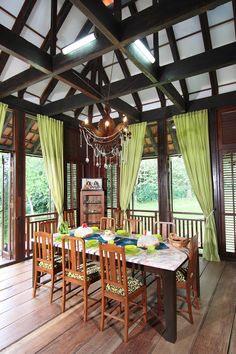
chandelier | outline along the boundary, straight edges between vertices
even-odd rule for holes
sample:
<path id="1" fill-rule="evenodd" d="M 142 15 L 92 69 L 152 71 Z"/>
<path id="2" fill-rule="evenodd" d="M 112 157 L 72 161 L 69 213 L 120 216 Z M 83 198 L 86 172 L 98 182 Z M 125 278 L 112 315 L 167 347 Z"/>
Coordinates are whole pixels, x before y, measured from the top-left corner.
<path id="1" fill-rule="evenodd" d="M 88 145 L 93 149 L 93 164 L 97 167 L 101 168 L 103 162 L 105 169 L 109 168 L 113 164 L 121 164 L 121 151 L 126 147 L 124 146 L 128 144 L 128 140 L 131 138 L 131 134 L 128 130 L 128 121 L 126 116 L 123 117 L 122 121 L 116 125 L 115 121 L 110 117 L 111 110 L 109 104 L 110 89 L 112 78 L 113 69 L 114 61 L 114 51 L 112 61 L 110 78 L 109 83 L 108 94 L 104 110 L 103 118 L 101 119 L 96 127 L 87 119 L 83 122 L 80 123 L 80 131 L 81 135 L 80 140 L 82 148 L 82 135 L 86 144 L 86 163 L 90 162 L 88 154 Z"/>
<path id="2" fill-rule="evenodd" d="M 128 121 L 126 116 L 124 116 L 122 121 L 116 125 L 114 121 L 110 116 L 110 107 L 107 103 L 104 110 L 104 116 L 99 122 L 97 127 L 90 123 L 89 123 L 88 119 L 80 123 L 80 132 L 83 137 L 86 144 L 86 163 L 89 163 L 88 146 L 90 146 L 93 150 L 93 162 L 95 166 L 101 168 L 103 161 L 105 169 L 109 168 L 112 164 L 119 164 L 121 161 L 121 152 L 125 144 L 127 144 L 129 139 L 131 138 L 131 134 L 128 130 Z"/>

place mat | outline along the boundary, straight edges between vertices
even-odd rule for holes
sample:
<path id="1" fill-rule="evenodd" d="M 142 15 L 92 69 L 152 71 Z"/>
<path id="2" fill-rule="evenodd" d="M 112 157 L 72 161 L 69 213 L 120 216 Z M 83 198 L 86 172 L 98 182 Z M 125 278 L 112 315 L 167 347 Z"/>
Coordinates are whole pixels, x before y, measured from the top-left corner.
<path id="1" fill-rule="evenodd" d="M 161 242 L 157 247 L 156 245 L 156 249 L 158 250 L 162 250 L 170 248 L 166 245 L 166 244 Z"/>
<path id="2" fill-rule="evenodd" d="M 116 237 L 115 240 L 114 239 L 116 245 L 120 246 L 133 245 L 137 246 L 137 241 L 136 239 L 132 239 L 123 237 Z"/>

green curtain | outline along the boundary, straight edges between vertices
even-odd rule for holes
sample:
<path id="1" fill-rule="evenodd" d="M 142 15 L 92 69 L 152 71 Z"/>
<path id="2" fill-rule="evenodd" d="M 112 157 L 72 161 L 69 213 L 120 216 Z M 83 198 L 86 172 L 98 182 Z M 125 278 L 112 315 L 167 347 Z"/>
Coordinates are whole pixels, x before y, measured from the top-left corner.
<path id="1" fill-rule="evenodd" d="M 53 119 L 46 117 L 48 116 L 37 115 L 39 130 L 40 139 L 45 169 L 50 190 L 51 190 L 53 201 L 59 216 L 58 225 L 59 227 L 63 219 L 64 192 L 64 169 L 63 146 L 63 122 Z"/>
<path id="2" fill-rule="evenodd" d="M 181 153 L 183 157 L 185 165 L 191 185 L 206 219 L 204 243 L 203 246 L 203 256 L 206 260 L 213 261 L 219 261 L 218 248 L 217 244 L 216 229 L 213 206 L 213 192 L 211 166 L 208 125 L 208 114 L 207 110 L 203 110 L 180 115 L 174 117 L 174 122 L 176 126 L 176 131 Z"/>
<path id="3" fill-rule="evenodd" d="M 146 122 L 135 124 L 128 127 L 131 134 L 131 138 L 124 147 L 122 151 L 121 161 L 120 176 L 120 204 L 121 210 L 125 211 L 127 210 L 136 181 L 142 156 L 143 148 L 144 144 L 144 140 L 146 129 Z"/>
<path id="4" fill-rule="evenodd" d="M 1 138 L 3 126 L 4 124 L 6 113 L 8 106 L 8 105 L 1 103 L 0 104 L 0 138 Z"/>

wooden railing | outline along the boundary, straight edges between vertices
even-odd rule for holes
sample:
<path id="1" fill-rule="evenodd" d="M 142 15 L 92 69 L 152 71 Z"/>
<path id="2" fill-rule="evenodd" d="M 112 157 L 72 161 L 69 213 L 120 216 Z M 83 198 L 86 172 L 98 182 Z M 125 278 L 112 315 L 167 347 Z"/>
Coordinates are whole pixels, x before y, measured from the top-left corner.
<path id="1" fill-rule="evenodd" d="M 186 236 L 191 237 L 197 233 L 198 233 L 199 243 L 199 249 L 202 249 L 203 247 L 204 234 L 205 220 L 201 213 L 181 212 L 174 212 L 172 219 L 176 226 L 176 233 L 180 236 L 184 237 Z M 142 220 L 143 226 L 143 230 L 148 230 L 153 233 L 157 233 L 156 223 L 159 219 L 159 212 L 151 210 L 136 210 L 127 210 L 127 217 Z M 114 208 L 107 208 L 107 213 L 109 216 L 113 216 L 116 209 Z"/>
<path id="2" fill-rule="evenodd" d="M 32 254 L 32 244 L 31 239 L 32 241 L 34 231 L 39 231 L 40 223 L 47 220 L 54 219 L 52 220 L 58 219 L 58 215 L 55 211 L 51 213 L 46 213 L 30 215 L 27 215 L 25 219 L 26 224 L 25 227 L 25 257 L 29 258 Z"/>

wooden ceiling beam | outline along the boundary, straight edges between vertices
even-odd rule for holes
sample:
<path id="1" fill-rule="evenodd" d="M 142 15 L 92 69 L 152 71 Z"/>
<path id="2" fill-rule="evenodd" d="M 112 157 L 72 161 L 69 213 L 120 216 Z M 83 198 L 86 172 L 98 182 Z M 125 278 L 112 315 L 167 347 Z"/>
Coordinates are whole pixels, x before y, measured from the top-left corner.
<path id="1" fill-rule="evenodd" d="M 130 60 L 153 82 L 157 85 L 162 92 L 175 104 L 180 111 L 185 111 L 185 103 L 182 97 L 171 83 L 164 86 L 159 85 L 158 81 L 157 72 L 155 69 L 155 66 L 146 59 L 139 50 L 134 43 L 128 44 L 126 47 L 120 40 L 120 35 L 123 29 L 123 20 L 122 23 L 122 27 L 120 26 L 121 22 L 116 19 L 109 10 L 102 2 L 98 1 L 89 2 L 86 0 L 69 0 L 88 17 L 102 33 L 103 35 L 107 37 L 110 42 L 124 53 L 125 53 Z"/>
<path id="2" fill-rule="evenodd" d="M 7 54 L 12 55 L 25 62 L 29 64 L 35 68 L 47 74 L 52 73 L 52 59 L 50 55 L 42 51 L 37 47 L 23 38 L 21 37 L 2 25 L 0 25 L 0 49 L 7 53 Z"/>
<path id="3" fill-rule="evenodd" d="M 204 45 L 206 51 L 212 50 L 212 45 L 211 38 L 208 21 L 207 15 L 208 14 L 204 13 L 199 16 L 202 33 Z M 215 70 L 209 72 L 210 79 L 212 90 L 212 95 L 217 95 L 218 93 L 218 82 L 216 72 Z"/>
<path id="4" fill-rule="evenodd" d="M 149 125 L 147 125 L 146 132 L 147 137 L 150 139 L 151 143 L 151 147 L 154 149 L 155 153 L 158 153 L 157 144 L 157 142 L 156 142 L 154 137 L 152 133 L 152 131 Z"/>
<path id="5" fill-rule="evenodd" d="M 134 17 L 129 17 L 122 21 L 122 36 L 121 41 L 123 44 L 127 44 L 139 38 L 142 38 L 152 33 L 156 32 L 192 17 L 198 15 L 229 1 L 227 0 L 178 0 L 180 1 L 165 0 L 158 3 L 140 12 Z"/>
<path id="6" fill-rule="evenodd" d="M 174 27 L 170 27 L 166 29 L 167 34 L 171 50 L 173 58 L 175 62 L 179 62 L 180 60 L 180 58 L 178 49 L 174 33 L 173 28 Z M 188 91 L 186 83 L 187 82 L 183 79 L 181 79 L 180 82 L 181 89 L 183 94 L 183 96 L 186 102 L 188 101 L 189 97 Z"/>
<path id="7" fill-rule="evenodd" d="M 11 30 L 13 32 L 17 34 L 20 34 L 26 22 L 29 17 L 32 10 L 37 0 L 25 0 L 21 9 L 15 21 Z M 9 57 L 9 53 L 8 55 L 7 53 L 2 51 L 0 55 L 0 76 L 6 64 Z"/>

